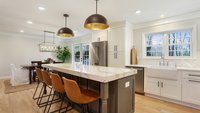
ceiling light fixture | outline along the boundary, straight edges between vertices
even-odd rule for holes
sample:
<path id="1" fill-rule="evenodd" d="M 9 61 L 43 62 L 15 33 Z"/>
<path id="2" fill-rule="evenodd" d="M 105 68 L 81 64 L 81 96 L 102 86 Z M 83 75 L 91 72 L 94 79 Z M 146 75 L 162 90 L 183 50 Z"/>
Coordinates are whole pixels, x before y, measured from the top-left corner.
<path id="1" fill-rule="evenodd" d="M 55 33 L 50 31 L 44 31 L 44 41 L 43 42 L 39 44 L 39 48 L 40 52 L 52 52 L 56 51 L 57 45 L 55 43 Z M 53 41 L 51 42 L 46 42 L 46 38 L 53 38 Z M 51 36 L 48 35 L 52 35 L 53 36 Z M 50 36 L 49 37 L 48 37 L 46 36 Z M 49 34 L 47 35 L 45 34 Z"/>
<path id="2" fill-rule="evenodd" d="M 138 10 L 134 13 L 139 14 L 142 12 L 139 10 Z"/>
<path id="3" fill-rule="evenodd" d="M 20 30 L 21 33 L 24 33 L 24 30 Z"/>
<path id="4" fill-rule="evenodd" d="M 165 16 L 166 15 L 162 14 L 161 13 L 160 18 L 164 18 Z"/>
<path id="5" fill-rule="evenodd" d="M 107 23 L 107 19 L 103 16 L 99 14 L 97 14 L 98 6 L 97 1 L 98 3 L 98 0 L 94 0 L 96 1 L 96 14 L 94 14 L 88 17 L 85 22 L 84 25 L 84 26 L 86 29 L 95 30 L 103 30 L 108 28 L 109 26 Z"/>
<path id="6" fill-rule="evenodd" d="M 40 6 L 39 8 L 38 6 L 38 10 L 44 11 L 45 9 L 45 8 Z"/>
<path id="7" fill-rule="evenodd" d="M 73 31 L 69 28 L 67 28 L 67 17 L 69 17 L 69 15 L 67 14 L 62 15 L 65 17 L 65 27 L 64 27 L 60 29 L 59 30 L 57 33 L 58 36 L 63 37 L 73 37 L 74 35 Z"/>
<path id="8" fill-rule="evenodd" d="M 33 24 L 33 22 L 31 21 L 27 21 L 28 24 Z"/>

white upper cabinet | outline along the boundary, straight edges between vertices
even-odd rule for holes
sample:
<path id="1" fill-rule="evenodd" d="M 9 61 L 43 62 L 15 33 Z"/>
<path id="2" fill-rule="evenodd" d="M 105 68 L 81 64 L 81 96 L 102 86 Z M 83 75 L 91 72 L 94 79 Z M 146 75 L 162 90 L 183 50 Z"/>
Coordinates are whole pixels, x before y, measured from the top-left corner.
<path id="1" fill-rule="evenodd" d="M 123 23 L 118 26 L 112 27 L 108 30 L 108 66 L 117 67 L 124 67 L 126 65 L 130 65 L 131 48 L 133 47 L 133 32 L 132 25 L 130 23 L 126 22 Z"/>
<path id="2" fill-rule="evenodd" d="M 108 40 L 108 31 L 106 30 L 103 30 L 99 31 L 93 31 L 92 34 L 92 42 L 106 41 Z"/>

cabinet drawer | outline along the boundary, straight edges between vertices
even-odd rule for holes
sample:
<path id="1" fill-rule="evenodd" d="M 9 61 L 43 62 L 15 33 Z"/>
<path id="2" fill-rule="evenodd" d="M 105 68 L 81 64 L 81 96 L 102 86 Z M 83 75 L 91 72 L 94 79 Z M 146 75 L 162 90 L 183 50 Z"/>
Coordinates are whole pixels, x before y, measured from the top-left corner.
<path id="1" fill-rule="evenodd" d="M 183 75 L 183 80 L 184 78 L 187 79 L 200 79 L 200 72 L 195 72 L 189 71 L 185 71 L 181 74 Z"/>
<path id="2" fill-rule="evenodd" d="M 183 79 L 182 84 L 183 84 L 182 87 L 182 101 L 193 104 L 200 105 L 200 89 L 199 91 L 200 87 L 200 78 L 199 80 L 189 79 Z"/>

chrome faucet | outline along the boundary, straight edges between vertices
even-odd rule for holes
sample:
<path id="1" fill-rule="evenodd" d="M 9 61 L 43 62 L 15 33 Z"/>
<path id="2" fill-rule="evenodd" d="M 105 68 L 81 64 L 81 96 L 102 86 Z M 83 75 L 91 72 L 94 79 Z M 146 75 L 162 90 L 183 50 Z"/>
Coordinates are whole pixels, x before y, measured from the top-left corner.
<path id="1" fill-rule="evenodd" d="M 162 66 L 168 66 L 169 62 L 168 64 L 168 61 L 166 61 L 163 54 L 161 56 L 161 61 L 159 61 L 159 65 Z"/>

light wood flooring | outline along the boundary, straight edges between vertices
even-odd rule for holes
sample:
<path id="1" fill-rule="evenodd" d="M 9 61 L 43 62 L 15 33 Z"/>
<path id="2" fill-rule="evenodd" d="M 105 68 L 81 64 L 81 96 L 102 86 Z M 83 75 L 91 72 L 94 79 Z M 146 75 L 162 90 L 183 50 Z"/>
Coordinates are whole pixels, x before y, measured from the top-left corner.
<path id="1" fill-rule="evenodd" d="M 27 90 L 14 93 L 6 94 L 4 94 L 4 89 L 3 80 L 0 80 L 0 113 L 41 113 L 43 112 L 43 108 L 38 108 L 35 101 L 32 98 L 33 92 L 34 94 L 34 89 Z M 136 109 L 135 113 L 200 113 L 200 110 L 198 110 L 183 106 L 167 102 L 144 96 L 140 95 L 136 95 Z M 60 105 L 61 104 L 54 105 L 52 109 L 54 109 Z M 74 110 L 71 111 L 66 113 L 78 113 Z"/>

